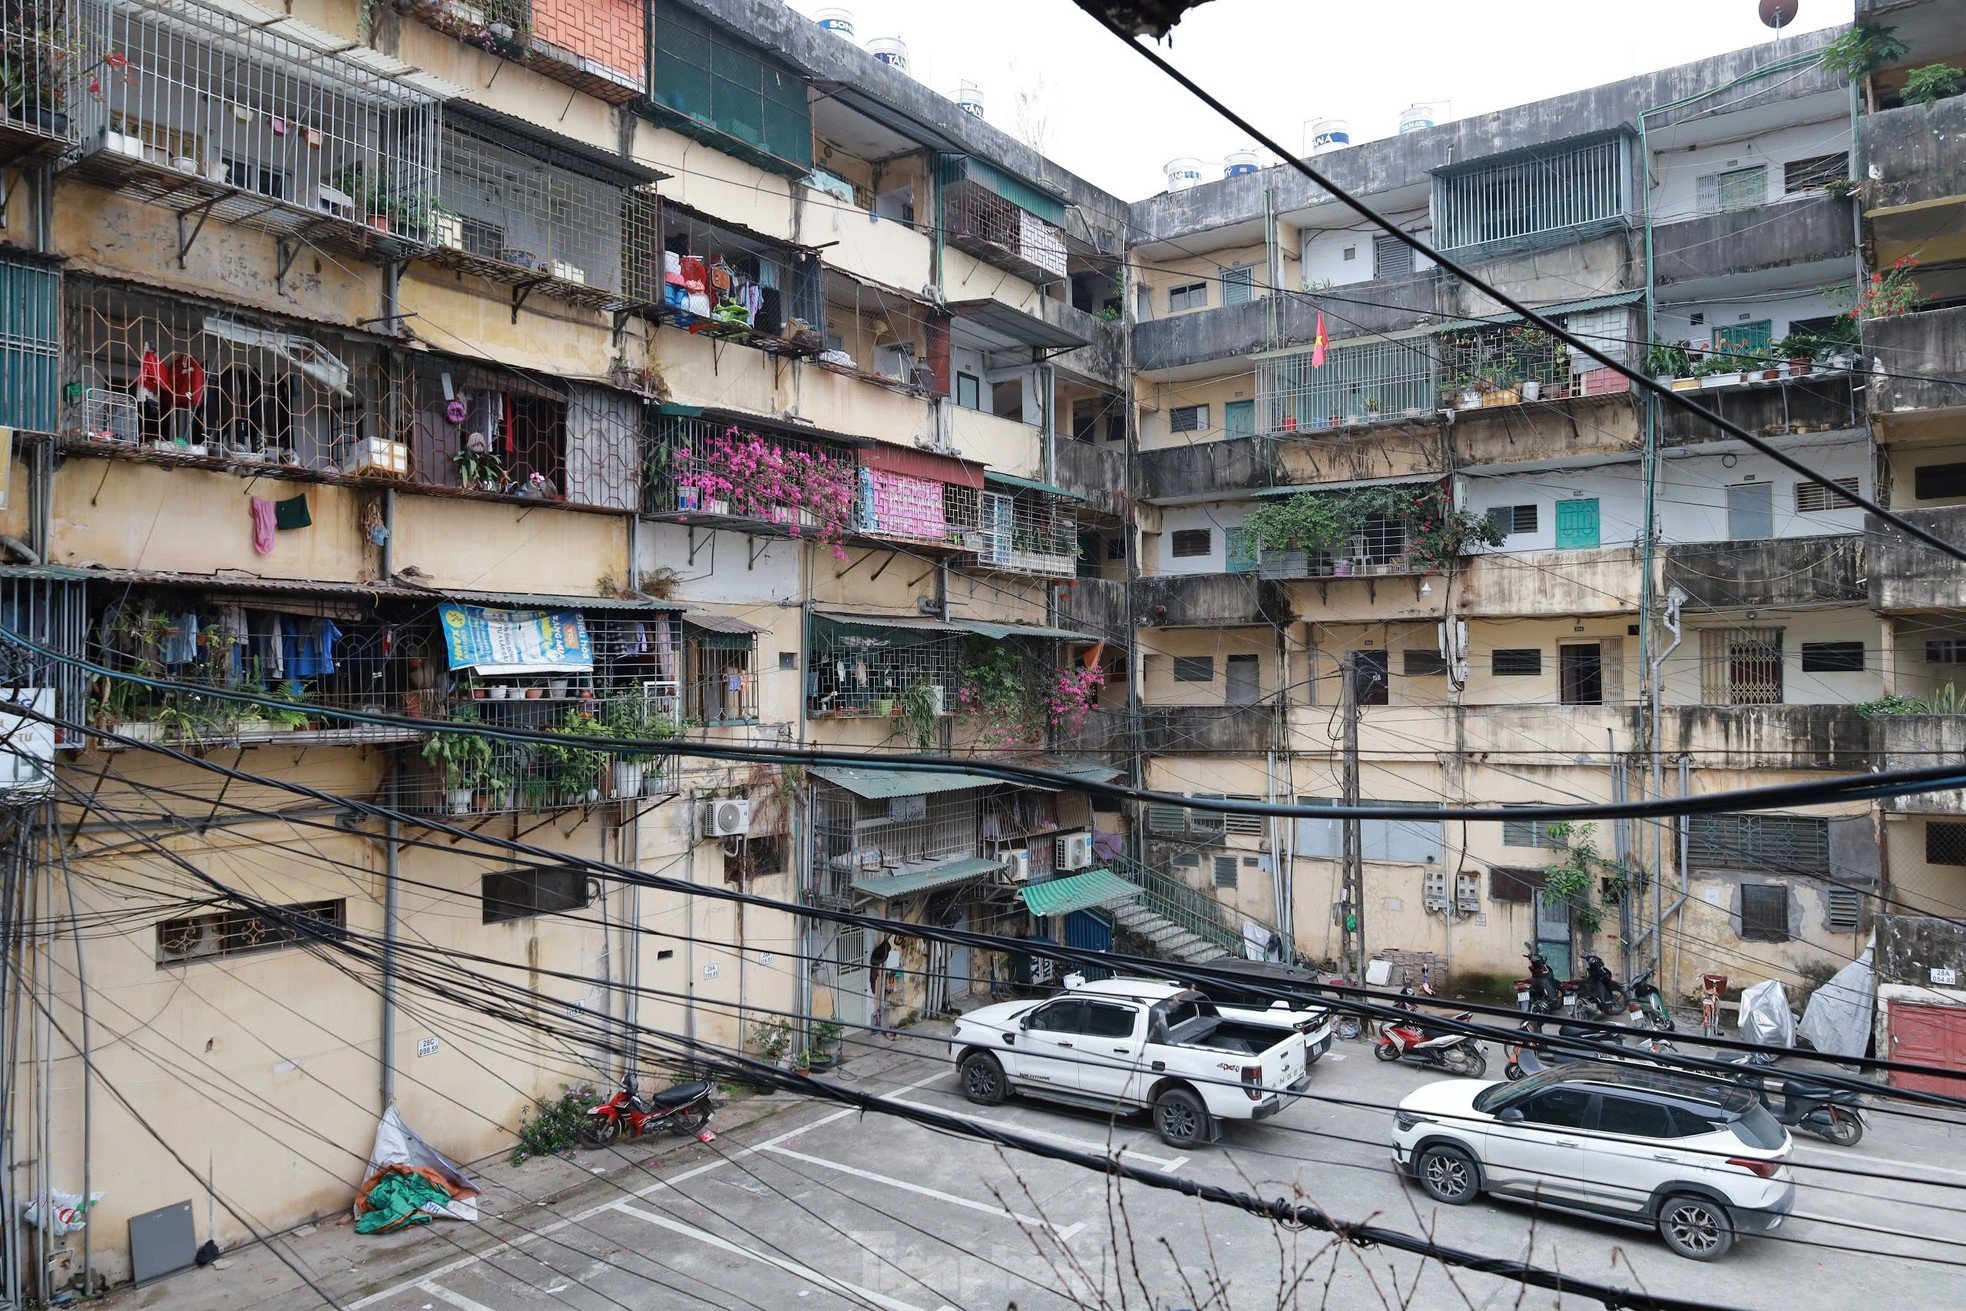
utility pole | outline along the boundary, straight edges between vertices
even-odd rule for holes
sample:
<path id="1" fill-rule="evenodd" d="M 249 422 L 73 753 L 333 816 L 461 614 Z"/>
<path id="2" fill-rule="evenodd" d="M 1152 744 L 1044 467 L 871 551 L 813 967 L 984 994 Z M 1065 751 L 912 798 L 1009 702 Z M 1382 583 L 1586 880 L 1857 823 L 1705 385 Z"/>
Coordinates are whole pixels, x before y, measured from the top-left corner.
<path id="1" fill-rule="evenodd" d="M 1350 815 L 1342 821 L 1343 862 L 1341 899 L 1342 927 L 1342 958 L 1355 983 L 1363 985 L 1365 964 L 1361 840 L 1360 820 Z M 1360 800 L 1358 727 L 1360 714 L 1357 683 L 1358 673 L 1355 653 L 1347 651 L 1342 662 L 1341 703 L 1343 733 L 1342 801 L 1346 807 L 1356 807 Z"/>

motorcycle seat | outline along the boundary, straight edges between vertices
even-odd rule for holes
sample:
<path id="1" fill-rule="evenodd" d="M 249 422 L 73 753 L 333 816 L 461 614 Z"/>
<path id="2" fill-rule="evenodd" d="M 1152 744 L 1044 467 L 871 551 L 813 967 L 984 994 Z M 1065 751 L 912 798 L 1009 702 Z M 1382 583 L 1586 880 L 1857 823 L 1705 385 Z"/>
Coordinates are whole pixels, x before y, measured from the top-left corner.
<path id="1" fill-rule="evenodd" d="M 1784 1080 L 1780 1086 L 1784 1097 L 1800 1100 L 1825 1101 L 1855 1101 L 1856 1093 L 1797 1078 Z"/>
<path id="2" fill-rule="evenodd" d="M 1596 1031 L 1587 1027 L 1570 1024 L 1559 1025 L 1558 1034 L 1563 1037 L 1588 1039 L 1597 1036 Z"/>
<path id="3" fill-rule="evenodd" d="M 650 1106 L 658 1108 L 669 1108 L 689 1103 L 708 1094 L 714 1085 L 707 1081 L 694 1081 L 680 1084 L 649 1096 L 646 1100 Z"/>

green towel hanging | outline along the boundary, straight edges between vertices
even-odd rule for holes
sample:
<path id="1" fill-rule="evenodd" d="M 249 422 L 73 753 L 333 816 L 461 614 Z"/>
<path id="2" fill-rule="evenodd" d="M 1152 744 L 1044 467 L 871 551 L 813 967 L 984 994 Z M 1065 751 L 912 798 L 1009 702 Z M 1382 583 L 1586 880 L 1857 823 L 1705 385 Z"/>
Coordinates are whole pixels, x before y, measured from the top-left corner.
<path id="1" fill-rule="evenodd" d="M 278 501 L 275 505 L 275 527 L 280 530 L 289 530 L 310 527 L 312 522 L 306 495 L 303 493 L 290 498 Z"/>

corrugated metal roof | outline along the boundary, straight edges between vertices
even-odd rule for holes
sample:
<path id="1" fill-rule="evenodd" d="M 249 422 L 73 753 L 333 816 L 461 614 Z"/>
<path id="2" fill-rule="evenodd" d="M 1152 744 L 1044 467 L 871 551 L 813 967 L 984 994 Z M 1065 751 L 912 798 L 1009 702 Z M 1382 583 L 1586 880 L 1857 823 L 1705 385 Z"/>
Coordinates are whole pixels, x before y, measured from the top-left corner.
<path id="1" fill-rule="evenodd" d="M 1021 897 L 1033 916 L 1053 916 L 1118 904 L 1139 897 L 1144 889 L 1104 869 L 1096 869 L 1084 873 L 1027 885 L 1021 889 Z"/>
<path id="2" fill-rule="evenodd" d="M 1576 301 L 1544 306 L 1531 306 L 1537 313 L 1546 317 L 1630 305 L 1643 299 L 1643 290 L 1628 290 Z M 1521 317 L 1511 312 L 1504 312 L 1496 315 L 1445 322 L 1435 325 L 1431 331 L 1437 332 L 1507 324 L 1522 321 Z"/>
<path id="3" fill-rule="evenodd" d="M 767 630 L 729 616 L 694 610 L 688 610 L 684 616 L 685 623 L 709 631 L 742 635 L 754 635 Z"/>
<path id="4" fill-rule="evenodd" d="M 946 307 L 948 312 L 1006 345 L 1024 345 L 1040 349 L 1067 350 L 1085 346 L 1088 340 L 1069 330 L 1028 312 L 994 299 L 980 299 L 951 303 Z"/>
<path id="5" fill-rule="evenodd" d="M 951 621 L 956 625 L 973 634 L 1000 640 L 1004 638 L 1013 637 L 1089 642 L 1102 641 L 1098 636 L 1067 629 L 1029 625 L 999 624 L 976 621 Z"/>
<path id="6" fill-rule="evenodd" d="M 1068 760 L 1050 756 L 1043 756 L 1037 762 L 1038 767 L 1054 772 L 1066 774 L 1090 782 L 1109 782 L 1119 777 L 1123 771 L 1102 763 Z"/>
<path id="7" fill-rule="evenodd" d="M 851 880 L 849 885 L 857 891 L 882 899 L 891 899 L 971 881 L 989 875 L 1001 867 L 1000 862 L 992 858 L 971 858 L 929 868 L 892 874 L 868 874 Z"/>
<path id="8" fill-rule="evenodd" d="M 453 601 L 468 604 L 498 606 L 525 609 L 551 609 L 684 612 L 687 608 L 683 603 L 649 598 L 603 597 L 520 593 L 462 591 L 454 589 L 430 589 L 426 594 L 432 599 Z"/>
<path id="9" fill-rule="evenodd" d="M 1083 502 L 1089 498 L 1053 484 L 987 469 L 983 475 L 986 482 L 1042 493 L 1069 500 Z"/>
<path id="10" fill-rule="evenodd" d="M 1095 635 L 1064 629 L 1044 626 L 997 623 L 975 620 L 948 620 L 927 616 L 899 616 L 871 615 L 827 609 L 814 609 L 814 615 L 832 622 L 868 627 L 914 631 L 974 635 L 999 640 L 1010 637 L 1092 642 L 1102 640 Z"/>
<path id="11" fill-rule="evenodd" d="M 1000 780 L 957 772 L 873 768 L 869 767 L 815 766 L 808 771 L 811 775 L 866 799 L 883 799 L 995 786 Z"/>
<path id="12" fill-rule="evenodd" d="M 1446 479 L 1445 473 L 1418 476 L 1401 476 L 1269 487 L 1256 490 L 1251 495 L 1258 497 L 1273 497 L 1292 496 L 1304 493 L 1332 492 L 1363 487 L 1436 484 Z"/>
<path id="13" fill-rule="evenodd" d="M 857 452 L 858 463 L 863 467 L 975 489 L 982 488 L 984 469 L 980 463 L 913 447 L 884 442 L 862 448 Z"/>

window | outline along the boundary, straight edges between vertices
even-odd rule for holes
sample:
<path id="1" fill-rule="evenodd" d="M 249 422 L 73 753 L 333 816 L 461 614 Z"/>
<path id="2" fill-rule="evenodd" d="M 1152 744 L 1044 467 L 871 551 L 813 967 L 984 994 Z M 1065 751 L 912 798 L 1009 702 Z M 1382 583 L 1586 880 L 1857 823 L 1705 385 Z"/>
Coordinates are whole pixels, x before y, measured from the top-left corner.
<path id="1" fill-rule="evenodd" d="M 1742 885 L 1741 890 L 1741 919 L 1739 936 L 1746 940 L 1780 942 L 1789 940 L 1789 892 L 1786 885 Z"/>
<path id="2" fill-rule="evenodd" d="M 1772 483 L 1756 482 L 1731 485 L 1726 488 L 1727 500 L 1728 535 L 1732 540 L 1760 540 L 1769 538 L 1773 533 Z"/>
<path id="3" fill-rule="evenodd" d="M 1957 866 L 1966 864 L 1966 823 L 1954 821 L 1928 821 L 1925 830 L 1925 857 L 1928 864 Z"/>
<path id="4" fill-rule="evenodd" d="M 1492 652 L 1492 675 L 1497 676 L 1539 676 L 1542 671 L 1542 653 L 1540 649 L 1525 648 L 1521 649 L 1498 649 Z"/>
<path id="5" fill-rule="evenodd" d="M 1212 550 L 1212 529 L 1176 529 L 1171 536 L 1171 557 L 1176 558 L 1191 558 L 1208 556 Z"/>
<path id="6" fill-rule="evenodd" d="M 1801 668 L 1803 672 L 1861 672 L 1865 666 L 1865 649 L 1863 641 L 1834 641 L 1830 642 L 1805 642 L 1801 644 Z"/>
<path id="7" fill-rule="evenodd" d="M 1032 1012 L 1029 1028 L 1034 1031 L 1070 1033 L 1086 1033 L 1086 1017 L 1087 1003 L 1075 1000 L 1053 1002 Z"/>
<path id="8" fill-rule="evenodd" d="M 1772 340 L 1772 319 L 1751 320 L 1713 328 L 1713 345 L 1717 352 L 1749 356 L 1766 356 L 1770 351 Z"/>
<path id="9" fill-rule="evenodd" d="M 286 194 L 286 175 L 277 169 L 245 159 L 226 157 L 223 162 L 226 171 L 228 184 L 241 189 L 276 198 L 284 198 Z"/>
<path id="10" fill-rule="evenodd" d="M 1225 816 L 1220 812 L 1200 811 L 1184 805 L 1150 804 L 1147 808 L 1148 827 L 1151 834 L 1157 837 L 1195 840 L 1201 842 L 1220 842 L 1226 835 Z M 1198 860 L 1186 860 L 1179 863 L 1190 866 L 1197 864 Z M 1206 794 L 1190 794 L 1198 797 Z"/>
<path id="11" fill-rule="evenodd" d="M 1696 185 L 1697 205 L 1700 214 L 1714 214 L 1759 206 L 1767 202 L 1767 179 L 1765 166 L 1757 165 L 1698 177 Z"/>
<path id="12" fill-rule="evenodd" d="M 1398 863 L 1423 864 L 1440 861 L 1444 848 L 1444 824 L 1438 821 L 1419 821 L 1360 819 L 1359 824 L 1361 858 L 1365 860 Z M 1299 856 L 1334 859 L 1343 856 L 1343 819 L 1301 818 L 1296 821 L 1295 838 Z M 1340 804 L 1333 798 L 1298 797 L 1298 805 L 1327 809 Z M 1410 803 L 1384 801 L 1364 805 L 1392 806 Z"/>
<path id="13" fill-rule="evenodd" d="M 1216 856 L 1213 860 L 1213 886 L 1217 888 L 1233 889 L 1237 887 L 1238 877 L 1238 860 L 1233 856 Z"/>
<path id="14" fill-rule="evenodd" d="M 1214 682 L 1214 658 L 1210 656 L 1174 656 L 1173 661 L 1173 677 L 1175 682 Z"/>
<path id="15" fill-rule="evenodd" d="M 14 258 L 0 250 L 0 305 L 6 306 L 6 328 L 0 332 L 0 378 L 7 379 L 7 386 L 0 386 L 0 426 L 47 432 L 56 428 L 61 358 L 61 279 L 58 267 Z"/>
<path id="16" fill-rule="evenodd" d="M 1198 432 L 1206 430 L 1209 425 L 1208 408 L 1205 404 L 1175 407 L 1169 410 L 1170 433 Z"/>
<path id="17" fill-rule="evenodd" d="M 1357 246 L 1347 246 L 1342 249 L 1341 258 L 1342 262 L 1350 262 L 1355 261 L 1357 253 Z"/>
<path id="18" fill-rule="evenodd" d="M 1538 531 L 1538 507 L 1534 504 L 1492 507 L 1486 513 L 1487 520 L 1504 536 L 1532 533 Z"/>
<path id="19" fill-rule="evenodd" d="M 1489 898 L 1496 901 L 1517 904 L 1529 904 L 1538 899 L 1546 884 L 1546 869 L 1494 865 L 1489 868 Z"/>
<path id="20" fill-rule="evenodd" d="M 1570 145 L 1555 144 L 1494 162 L 1478 162 L 1445 170 L 1436 175 L 1433 206 L 1439 248 L 1452 249 L 1537 235 L 1620 218 L 1624 213 L 1628 147 L 1623 136 L 1608 136 Z"/>
<path id="21" fill-rule="evenodd" d="M 1914 473 L 1914 496 L 1920 500 L 1930 500 L 1966 497 L 1966 462 L 1916 467 Z"/>
<path id="22" fill-rule="evenodd" d="M 796 672 L 799 668 L 799 656 L 797 651 L 779 651 L 778 656 L 778 667 L 780 671 Z"/>
<path id="23" fill-rule="evenodd" d="M 683 649 L 683 711 L 686 718 L 705 725 L 731 725 L 757 722 L 756 633 L 720 631 L 692 623 L 686 628 Z M 703 624 L 717 622 L 704 615 Z"/>
<path id="24" fill-rule="evenodd" d="M 965 373 L 958 373 L 956 381 L 956 401 L 960 407 L 975 410 L 981 410 L 981 398 L 980 394 L 981 380 L 978 376 Z"/>
<path id="25" fill-rule="evenodd" d="M 1225 814 L 1221 816 L 1226 833 L 1234 835 L 1260 837 L 1264 834 L 1266 826 L 1265 816 L 1254 814 Z M 1252 794 L 1230 794 L 1230 799 L 1248 802 L 1258 802 L 1264 799 Z"/>
<path id="26" fill-rule="evenodd" d="M 1832 870 L 1829 841 L 1829 821 L 1824 818 L 1770 814 L 1724 813 L 1687 817 L 1687 857 L 1694 868 L 1749 870 L 1773 870 L 1785 873 L 1828 875 Z"/>
<path id="27" fill-rule="evenodd" d="M 1224 531 L 1225 571 L 1231 573 L 1255 572 L 1259 569 L 1260 557 L 1255 539 L 1242 527 L 1228 527 Z"/>
<path id="28" fill-rule="evenodd" d="M 1253 654 L 1236 654 L 1227 656 L 1225 705 L 1234 706 L 1249 706 L 1258 704 L 1261 698 L 1260 658 Z"/>
<path id="29" fill-rule="evenodd" d="M 1375 237 L 1373 245 L 1374 278 L 1384 278 L 1409 275 L 1414 271 L 1414 251 L 1397 238 L 1388 235 Z"/>
<path id="30" fill-rule="evenodd" d="M 1554 542 L 1556 549 L 1563 550 L 1596 549 L 1600 544 L 1600 503 L 1598 497 L 1558 500 L 1554 507 L 1555 531 Z"/>
<path id="31" fill-rule="evenodd" d="M 1363 706 L 1381 706 L 1389 704 L 1389 655 L 1383 651 L 1357 651 L 1352 653 L 1353 696 L 1355 704 Z"/>
<path id="32" fill-rule="evenodd" d="M 1551 831 L 1552 823 L 1529 818 L 1519 819 L 1507 819 L 1502 822 L 1502 841 L 1504 846 L 1561 850 L 1566 846 L 1563 839 Z"/>
<path id="33" fill-rule="evenodd" d="M 1825 927 L 1833 931 L 1856 932 L 1861 928 L 1861 894 L 1852 889 L 1834 888 L 1826 893 Z"/>
<path id="34" fill-rule="evenodd" d="M 695 123 L 807 172 L 812 166 L 812 125 L 805 81 L 750 44 L 723 31 L 672 0 L 659 0 L 654 10 L 652 100 Z"/>
<path id="35" fill-rule="evenodd" d="M 724 855 L 724 878 L 727 883 L 737 883 L 746 878 L 752 879 L 776 875 L 786 872 L 784 840 L 780 835 L 755 835 L 739 840 L 738 852 L 733 855 L 727 850 Z"/>
<path id="36" fill-rule="evenodd" d="M 1134 1034 L 1136 1018 L 1135 1012 L 1123 1006 L 1094 1002 L 1087 1002 L 1082 1004 L 1084 1011 L 1080 1031 L 1090 1036 L 1110 1038 L 1130 1038 Z"/>
<path id="37" fill-rule="evenodd" d="M 1402 674 L 1408 677 L 1424 677 L 1443 676 L 1448 672 L 1445 658 L 1436 651 L 1408 650 L 1402 653 L 1403 657 Z"/>
<path id="38" fill-rule="evenodd" d="M 1598 1132 L 1652 1138 L 1670 1138 L 1678 1136 L 1669 1109 L 1661 1103 L 1605 1094 L 1600 1097 Z"/>
<path id="39" fill-rule="evenodd" d="M 1848 178 L 1848 157 L 1842 153 L 1809 157 L 1785 162 L 1783 166 L 1784 194 L 1792 195 L 1804 191 L 1823 188 Z"/>
<path id="40" fill-rule="evenodd" d="M 1116 536 L 1105 539 L 1105 556 L 1108 561 L 1124 561 L 1126 557 L 1126 538 Z"/>
<path id="41" fill-rule="evenodd" d="M 502 871 L 483 875 L 481 879 L 482 920 L 487 924 L 530 918 L 538 915 L 581 909 L 588 904 L 588 880 L 584 870 L 564 869 Z"/>
<path id="42" fill-rule="evenodd" d="M 1176 867 L 1185 868 L 1199 868 L 1201 858 L 1199 853 L 1189 852 L 1180 852 L 1173 857 L 1173 863 Z"/>
<path id="43" fill-rule="evenodd" d="M 1859 479 L 1856 475 L 1831 479 L 1838 491 L 1814 482 L 1799 482 L 1794 486 L 1797 512 L 1809 513 L 1848 508 L 1855 504 L 1850 498 L 1859 494 Z"/>
<path id="44" fill-rule="evenodd" d="M 1222 293 L 1222 304 L 1226 306 L 1246 303 L 1254 298 L 1254 266 L 1236 266 L 1220 270 L 1220 282 Z"/>
<path id="45" fill-rule="evenodd" d="M 1959 638 L 1929 639 L 1925 645 L 1925 659 L 1927 664 L 1966 664 L 1966 639 Z"/>
<path id="46" fill-rule="evenodd" d="M 311 941 L 315 925 L 300 926 L 292 921 L 307 917 L 319 922 L 319 932 L 337 939 L 346 925 L 345 900 L 338 899 L 280 906 L 265 917 L 251 910 L 235 910 L 167 920 L 156 924 L 156 963 L 161 966 L 215 957 L 242 955 Z"/>
<path id="47" fill-rule="evenodd" d="M 1562 1128 L 1582 1128 L 1586 1121 L 1594 1094 L 1586 1089 L 1560 1086 L 1543 1091 L 1517 1104 L 1526 1122 Z"/>
<path id="48" fill-rule="evenodd" d="M 1225 402 L 1223 408 L 1224 426 L 1225 434 L 1230 437 L 1253 436 L 1255 432 L 1255 403 L 1252 399 Z"/>
<path id="49" fill-rule="evenodd" d="M 1711 705 L 1746 705 L 1781 704 L 1784 693 L 1783 629 L 1772 628 L 1705 630 L 1701 634 L 1702 701 Z"/>
<path id="50" fill-rule="evenodd" d="M 1564 643 L 1559 646 L 1559 685 L 1560 703 L 1567 705 L 1602 705 L 1605 700 L 1603 647 L 1600 643 Z"/>
<path id="51" fill-rule="evenodd" d="M 1179 312 L 1203 308 L 1207 305 L 1207 285 L 1204 281 L 1169 288 L 1169 312 Z"/>

